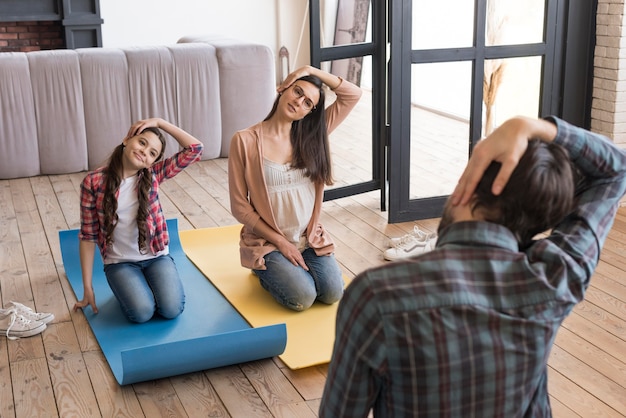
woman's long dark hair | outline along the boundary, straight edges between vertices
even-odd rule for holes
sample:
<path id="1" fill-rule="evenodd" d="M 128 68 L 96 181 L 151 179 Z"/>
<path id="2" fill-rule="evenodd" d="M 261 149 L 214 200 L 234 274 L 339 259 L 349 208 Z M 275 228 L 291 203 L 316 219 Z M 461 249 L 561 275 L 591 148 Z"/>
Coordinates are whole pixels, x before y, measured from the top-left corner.
<path id="1" fill-rule="evenodd" d="M 318 88 L 320 97 L 318 102 L 314 109 L 302 119 L 292 122 L 290 136 L 293 151 L 291 167 L 298 169 L 304 169 L 306 175 L 315 183 L 323 182 L 327 185 L 332 185 L 334 181 L 332 174 L 332 166 L 331 155 L 326 124 L 325 105 L 325 94 L 322 81 L 317 77 L 309 75 L 297 79 L 313 84 Z M 270 112 L 264 120 L 270 119 L 276 111 L 281 95 L 279 95 L 276 99 Z"/>
<path id="2" fill-rule="evenodd" d="M 117 208 L 117 199 L 116 195 L 121 183 L 121 173 L 123 172 L 122 157 L 125 146 L 122 142 L 114 149 L 104 170 L 105 186 L 103 201 L 104 222 L 103 231 L 106 246 L 110 246 L 113 242 L 113 233 L 118 221 Z M 146 221 L 148 213 L 149 195 L 152 185 L 152 176 L 149 168 L 144 168 L 139 172 L 138 197 L 139 204 L 136 221 L 138 228 L 138 245 L 141 253 L 146 253 L 148 248 L 147 241 L 147 230 Z M 141 132 L 149 131 L 155 134 L 160 140 L 162 147 L 161 152 L 155 161 L 160 160 L 164 155 L 166 143 L 163 134 L 158 128 L 148 127 Z"/>

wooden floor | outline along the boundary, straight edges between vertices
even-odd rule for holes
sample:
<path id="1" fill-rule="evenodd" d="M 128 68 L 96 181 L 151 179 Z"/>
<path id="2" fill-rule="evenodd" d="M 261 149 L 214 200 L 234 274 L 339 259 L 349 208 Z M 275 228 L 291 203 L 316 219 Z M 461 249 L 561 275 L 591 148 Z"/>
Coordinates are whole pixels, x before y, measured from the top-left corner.
<path id="1" fill-rule="evenodd" d="M 116 382 L 82 313 L 69 311 L 76 299 L 67 281 L 62 264 L 58 236 L 58 230 L 79 227 L 78 199 L 80 182 L 84 173 L 0 181 L 0 295 L 3 303 L 16 300 L 55 314 L 56 319 L 43 334 L 14 341 L 0 337 L 0 417 L 178 417 L 316 417 L 327 369 L 324 365 L 292 372 L 274 358 L 121 387 Z M 602 259 L 586 297 L 562 326 L 550 359 L 549 383 L 555 417 L 614 417 L 626 415 L 626 223 L 626 208 L 622 208 L 602 254 Z M 400 235 L 412 229 L 414 223 L 388 225 L 385 213 L 380 212 L 377 192 L 324 203 L 323 221 L 338 242 L 337 257 L 346 275 L 352 277 L 366 268 L 384 263 L 382 255 L 388 237 Z M 161 197 L 166 216 L 178 218 L 181 230 L 234 224 L 228 204 L 226 159 L 199 162 L 163 186 Z M 422 229 L 435 230 L 438 219 L 417 222 Z"/>

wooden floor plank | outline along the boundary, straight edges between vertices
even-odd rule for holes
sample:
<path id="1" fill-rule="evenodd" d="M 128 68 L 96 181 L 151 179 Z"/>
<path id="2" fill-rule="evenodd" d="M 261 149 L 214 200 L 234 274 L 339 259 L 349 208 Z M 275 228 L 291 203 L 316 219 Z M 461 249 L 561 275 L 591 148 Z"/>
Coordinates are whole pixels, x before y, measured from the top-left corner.
<path id="1" fill-rule="evenodd" d="M 600 394 L 595 396 L 603 400 L 604 394 L 609 394 L 609 389 L 614 382 L 614 391 L 621 397 L 622 407 L 626 397 L 621 395 L 626 395 L 626 364 L 618 359 L 608 354 L 599 347 L 568 330 L 562 327 L 557 335 L 555 343 L 558 347 L 572 357 L 567 359 L 567 365 L 573 365 L 577 372 L 583 373 L 587 370 L 592 370 L 594 375 L 598 375 L 597 379 L 610 383 L 603 387 Z M 563 374 L 564 367 L 560 367 L 557 362 L 551 360 L 550 364 L 559 370 Z"/>
<path id="2" fill-rule="evenodd" d="M 553 368 L 549 368 L 548 377 L 548 383 L 549 393 L 555 398 L 582 417 L 585 418 L 589 417 L 600 418 L 613 418 L 621 416 L 616 411 L 590 394 L 575 382 L 567 378 Z M 570 415 L 562 415 L 560 416 L 555 414 L 553 418 L 569 418 Z"/>
<path id="3" fill-rule="evenodd" d="M 580 387 L 593 396 L 592 400 L 604 404 L 609 408 L 613 410 L 612 416 L 626 414 L 626 388 L 610 378 L 603 375 L 594 369 L 588 364 L 581 361 L 561 348 L 556 344 L 552 350 L 549 362 L 550 365 L 556 369 L 564 376 L 577 383 Z"/>
<path id="4" fill-rule="evenodd" d="M 133 384 L 134 390 L 141 405 L 141 409 L 146 417 L 160 417 L 164 418 L 185 416 L 184 408 L 171 383 L 170 379 L 160 379 L 151 381 Z"/>
<path id="5" fill-rule="evenodd" d="M 225 226 L 238 223 L 229 211 L 229 201 L 221 203 L 214 198 L 215 192 L 215 186 L 211 177 L 207 175 L 200 175 L 201 170 L 194 171 L 190 169 L 180 174 L 172 180 L 176 182 L 183 187 L 196 203 L 201 207 L 206 218 L 206 222 L 211 224 L 207 226 Z M 199 224 L 194 224 L 194 228 L 200 228 Z M 219 189 L 223 186 L 217 186 Z M 226 208 L 224 204 L 228 205 Z"/>
<path id="6" fill-rule="evenodd" d="M 358 235 L 355 231 L 343 224 L 341 220 L 336 218 L 337 212 L 330 211 L 323 214 L 321 220 L 325 227 L 336 242 L 335 256 L 340 262 L 344 266 L 349 270 L 348 275 L 352 277 L 367 268 L 379 265 L 382 261 L 382 253 L 378 248 Z"/>
<path id="7" fill-rule="evenodd" d="M 261 418 L 272 417 L 272 415 L 252 385 L 238 366 L 229 366 L 206 371 L 206 375 L 222 401 L 227 408 L 231 416 L 236 417 L 256 417 Z"/>
<path id="8" fill-rule="evenodd" d="M 307 401 L 313 400 L 321 398 L 326 379 L 326 375 L 320 371 L 319 367 L 310 367 L 296 370 L 292 370 L 287 367 L 282 367 L 280 369 L 295 388 L 303 399 Z"/>
<path id="9" fill-rule="evenodd" d="M 553 417 L 567 417 L 576 418 L 578 417 L 583 418 L 578 414 L 574 411 L 569 408 L 564 404 L 550 395 L 550 400 Z"/>
<path id="10" fill-rule="evenodd" d="M 259 361 L 246 363 L 241 365 L 241 369 L 274 417 L 290 417 L 294 416 L 303 417 L 316 417 L 305 403 L 303 398 L 271 359 L 268 359 Z"/>
<path id="11" fill-rule="evenodd" d="M 45 357 L 35 359 L 12 362 L 10 366 L 13 386 L 13 394 L 15 405 L 16 417 L 39 417 L 43 418 L 60 416 L 56 406 L 47 362 Z"/>
<path id="12" fill-rule="evenodd" d="M 48 177 L 51 186 L 56 197 L 58 205 L 66 225 L 66 228 L 75 229 L 79 227 L 80 212 L 79 187 L 76 183 L 79 181 L 77 177 L 78 177 L 82 180 L 84 173 L 76 173 L 78 174 L 62 175 Z"/>
<path id="13" fill-rule="evenodd" d="M 66 417 L 74 416 L 79 417 L 100 417 L 100 412 L 83 357 L 76 336 L 73 325 L 68 321 L 57 324 L 50 324 L 43 335 L 51 378 L 56 400 L 59 416 Z"/>
<path id="14" fill-rule="evenodd" d="M 202 373 L 190 373 L 185 375 L 175 376 L 170 379 L 175 390 L 184 408 L 187 415 L 191 417 L 229 417 L 230 415 L 206 376 Z"/>
<path id="15" fill-rule="evenodd" d="M 147 417 L 142 410 L 141 406 L 133 389 L 132 385 L 120 386 L 115 379 L 104 356 L 101 351 L 88 351 L 82 353 L 84 358 L 92 385 L 102 417 L 130 418 Z"/>
<path id="16" fill-rule="evenodd" d="M 575 309 L 577 313 L 597 324 L 607 332 L 615 336 L 623 341 L 626 341 L 626 320 L 620 318 L 602 309 L 602 307 L 585 300 L 584 300 L 576 306 Z"/>
<path id="17" fill-rule="evenodd" d="M 573 313 L 568 316 L 562 324 L 561 329 L 566 329 L 574 333 L 588 342 L 599 346 L 607 354 L 617 359 L 622 363 L 626 362 L 626 344 L 624 340 L 612 334 L 607 332 L 597 324 L 581 315 L 574 309 Z"/>
<path id="18" fill-rule="evenodd" d="M 172 180 L 164 182 L 161 186 L 161 192 L 165 192 L 169 198 L 180 212 L 181 216 L 185 218 L 196 228 L 207 228 L 217 226 L 207 215 L 202 208 L 190 195 L 188 190 L 181 187 L 173 178 Z"/>
<path id="19" fill-rule="evenodd" d="M 15 418 L 15 408 L 13 396 L 13 387 L 11 379 L 11 373 L 8 352 L 8 340 L 3 337 L 0 340 L 0 417 Z"/>
<path id="20" fill-rule="evenodd" d="M 339 199 L 326 203 L 326 207 L 331 203 L 342 207 L 346 210 L 351 212 L 355 217 L 374 231 L 380 233 L 371 232 L 367 235 L 374 240 L 370 241 L 375 244 L 382 243 L 379 247 L 382 250 L 389 238 L 401 236 L 408 232 L 405 228 L 405 224 L 389 224 L 385 216 L 381 216 L 380 209 L 373 209 L 366 206 L 358 199 L 353 197 Z M 360 233 L 360 226 L 358 230 Z"/>
<path id="21" fill-rule="evenodd" d="M 34 235 L 35 239 L 27 248 L 27 241 L 24 241 L 24 249 L 29 270 L 30 279 L 34 297 L 36 310 L 40 312 L 54 312 L 56 322 L 69 320 L 69 311 L 65 302 L 64 294 L 55 263 L 62 263 L 60 247 L 57 243 L 59 230 L 68 229 L 55 193 L 49 180 L 44 177 L 36 177 L 30 179 L 36 207 L 39 213 L 38 222 L 34 223 L 34 228 L 40 228 Z"/>
<path id="22" fill-rule="evenodd" d="M 605 273 L 606 269 L 601 267 L 606 263 L 601 263 L 591 281 L 591 287 L 597 289 L 610 295 L 622 303 L 626 303 L 626 283 L 622 283 L 616 280 L 615 276 L 609 276 L 610 273 Z"/>
<path id="23" fill-rule="evenodd" d="M 200 164 L 195 164 L 189 167 L 185 170 L 200 186 L 204 190 L 223 208 L 230 213 L 230 200 L 228 188 L 227 159 L 217 159 L 200 162 Z"/>
<path id="24" fill-rule="evenodd" d="M 626 303 L 619 299 L 619 295 L 610 294 L 599 289 L 594 286 L 589 286 L 584 298 L 589 302 L 601 308 L 605 312 L 613 315 L 618 318 L 626 318 Z"/>
<path id="25" fill-rule="evenodd" d="M 19 232 L 18 222 L 15 218 L 0 222 L 0 235 L 2 239 L 0 242 L 0 294 L 2 297 L 3 306 L 13 300 L 32 306 L 33 299 L 29 276 L 23 249 Z"/>

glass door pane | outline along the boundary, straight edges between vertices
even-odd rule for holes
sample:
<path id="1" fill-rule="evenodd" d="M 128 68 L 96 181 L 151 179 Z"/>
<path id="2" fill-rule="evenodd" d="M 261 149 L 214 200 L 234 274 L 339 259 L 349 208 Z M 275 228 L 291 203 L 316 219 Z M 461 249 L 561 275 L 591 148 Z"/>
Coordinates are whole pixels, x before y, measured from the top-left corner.
<path id="1" fill-rule="evenodd" d="M 500 0 L 488 0 L 487 4 L 486 27 L 486 45 L 490 46 L 524 44 L 539 43 L 543 42 L 544 38 L 545 0 L 506 1 Z"/>
<path id="2" fill-rule="evenodd" d="M 528 57 L 488 60 L 485 61 L 485 82 L 483 86 L 483 117 L 482 136 L 486 136 L 504 121 L 516 115 L 523 115 L 536 118 L 539 114 L 539 102 L 541 87 L 542 58 L 538 56 Z"/>
<path id="3" fill-rule="evenodd" d="M 372 89 L 371 56 L 359 57 L 362 64 L 354 73 L 358 73 L 358 80 L 363 93 L 359 102 L 353 110 L 341 124 L 329 135 L 329 139 L 333 165 L 333 173 L 335 180 L 335 185 L 327 186 L 327 190 L 368 181 L 372 179 L 372 162 L 374 157 L 372 147 Z M 337 75 L 334 69 L 339 68 L 352 67 L 347 63 L 353 59 L 345 59 L 332 62 L 322 62 L 322 68 L 331 68 L 330 72 Z M 326 105 L 332 103 L 336 97 L 332 91 L 327 88 L 326 93 Z"/>
<path id="4" fill-rule="evenodd" d="M 370 0 L 323 0 L 320 12 L 320 44 L 322 48 L 331 46 L 346 45 L 367 42 L 371 42 L 371 19 Z"/>
<path id="5" fill-rule="evenodd" d="M 411 91 L 411 114 L 410 179 L 409 198 L 414 199 L 447 195 L 451 193 L 467 162 L 469 146 L 469 123 L 471 99 L 472 62 L 458 62 L 423 64 L 412 64 Z"/>
<path id="6" fill-rule="evenodd" d="M 414 0 L 412 6 L 412 50 L 463 47 L 472 47 L 474 34 L 474 2 L 466 0 L 441 0 L 437 1 L 427 0 Z"/>

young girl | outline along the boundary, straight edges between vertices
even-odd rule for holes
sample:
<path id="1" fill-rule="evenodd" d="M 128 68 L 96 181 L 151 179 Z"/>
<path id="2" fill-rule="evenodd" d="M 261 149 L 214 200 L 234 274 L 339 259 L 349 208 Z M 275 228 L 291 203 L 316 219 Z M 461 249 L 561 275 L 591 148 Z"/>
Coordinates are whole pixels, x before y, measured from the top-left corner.
<path id="1" fill-rule="evenodd" d="M 92 284 L 92 276 L 95 245 L 98 245 L 104 264 L 104 269 L 107 280 L 124 313 L 130 321 L 141 323 L 149 320 L 156 313 L 165 318 L 175 318 L 183 312 L 185 297 L 183 287 L 174 262 L 168 251 L 169 240 L 166 223 L 158 197 L 159 183 L 173 177 L 202 156 L 203 144 L 185 131 L 160 118 L 153 118 L 139 121 L 132 125 L 126 137 L 114 150 L 107 165 L 87 174 L 81 185 L 81 221 L 79 250 L 84 290 L 83 299 L 74 305 L 74 311 L 91 305 L 94 313 L 98 312 Z M 162 160 L 165 149 L 165 140 L 160 128 L 175 138 L 183 149 L 172 157 Z"/>
<path id="2" fill-rule="evenodd" d="M 277 302 L 292 310 L 301 311 L 310 307 L 316 300 L 328 304 L 338 301 L 342 295 L 344 285 L 341 270 L 333 255 L 334 247 L 333 241 L 320 223 L 324 186 L 333 184 L 328 134 L 342 122 L 359 100 L 362 92 L 356 85 L 312 66 L 305 66 L 291 73 L 280 87 L 272 109 L 264 121 L 236 133 L 231 142 L 228 167 L 231 210 L 236 219 L 243 224 L 240 243 L 241 265 L 250 269 L 259 277 L 261 285 L 272 295 Z M 335 92 L 337 100 L 326 109 L 323 84 Z"/>

